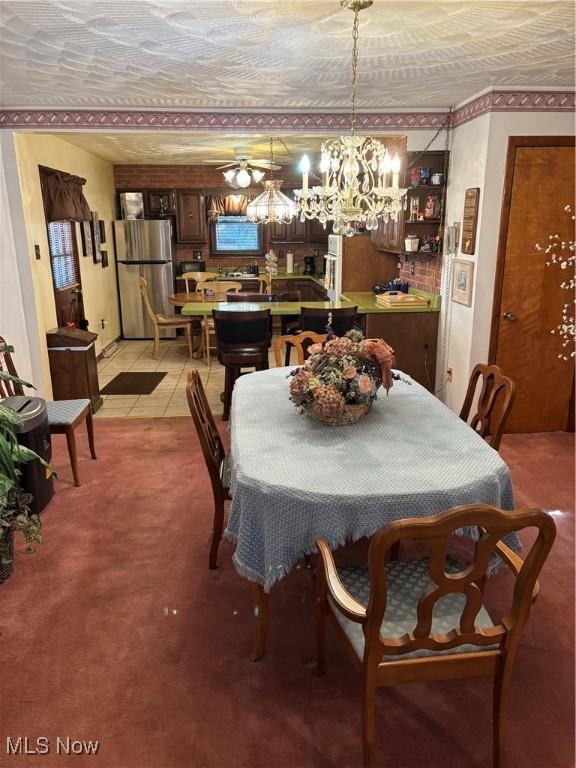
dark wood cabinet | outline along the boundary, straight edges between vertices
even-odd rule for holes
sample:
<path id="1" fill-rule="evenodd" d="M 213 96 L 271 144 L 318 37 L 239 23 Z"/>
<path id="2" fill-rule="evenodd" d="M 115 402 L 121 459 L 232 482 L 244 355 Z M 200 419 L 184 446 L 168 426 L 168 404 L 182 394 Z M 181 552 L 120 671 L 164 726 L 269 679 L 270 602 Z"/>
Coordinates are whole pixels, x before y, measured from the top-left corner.
<path id="1" fill-rule="evenodd" d="M 174 190 L 165 191 L 149 190 L 147 193 L 147 207 L 148 215 L 155 216 L 161 216 L 167 214 L 176 214 L 176 194 Z"/>
<path id="2" fill-rule="evenodd" d="M 375 248 L 386 252 L 397 253 L 403 251 L 404 225 L 403 215 L 401 213 L 396 221 L 390 219 L 387 221 L 380 220 L 377 229 L 371 231 L 371 235 L 372 243 Z"/>
<path id="3" fill-rule="evenodd" d="M 202 243 L 206 242 L 206 223 L 205 202 L 204 195 L 198 191 L 177 190 L 176 194 L 177 204 L 177 243 Z"/>
<path id="4" fill-rule="evenodd" d="M 281 293 L 285 291 L 300 291 L 300 296 L 302 301 L 323 301 L 327 300 L 327 294 L 322 285 L 312 278 L 303 277 L 301 278 L 290 278 L 292 279 L 273 278 L 272 289 L 272 293 Z"/>
<path id="5" fill-rule="evenodd" d="M 98 334 L 73 328 L 55 328 L 46 333 L 52 385 L 54 400 L 77 399 L 90 399 L 93 412 L 97 411 L 103 403 L 99 390 L 97 366 L 94 344 Z"/>
<path id="6" fill-rule="evenodd" d="M 325 229 L 321 222 L 317 219 L 306 221 L 307 231 L 307 240 L 310 242 L 317 242 L 326 243 L 327 241 L 328 235 L 332 233 L 332 224 L 328 223 Z"/>
<path id="7" fill-rule="evenodd" d="M 368 338 L 382 338 L 394 348 L 396 360 L 396 367 L 413 378 L 433 393 L 435 380 L 439 312 L 405 312 L 399 311 L 390 313 L 373 313 L 365 316 L 365 333 Z"/>
<path id="8" fill-rule="evenodd" d="M 295 217 L 290 223 L 275 223 L 270 225 L 269 236 L 270 243 L 304 243 L 307 239 L 307 229 L 306 222 L 301 222 L 299 218 Z"/>

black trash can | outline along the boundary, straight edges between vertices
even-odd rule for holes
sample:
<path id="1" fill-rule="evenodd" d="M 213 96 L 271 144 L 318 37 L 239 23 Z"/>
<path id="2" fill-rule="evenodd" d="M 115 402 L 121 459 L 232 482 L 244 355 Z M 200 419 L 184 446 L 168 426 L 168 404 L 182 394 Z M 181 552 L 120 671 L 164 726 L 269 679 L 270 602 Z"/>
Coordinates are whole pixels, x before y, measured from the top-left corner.
<path id="1" fill-rule="evenodd" d="M 2 401 L 3 405 L 12 409 L 22 419 L 22 424 L 17 431 L 18 443 L 34 451 L 49 464 L 51 460 L 51 438 L 49 428 L 46 403 L 42 398 L 25 396 L 12 396 Z M 53 476 L 46 478 L 46 468 L 37 460 L 21 464 L 22 476 L 21 480 L 24 491 L 31 494 L 33 498 L 30 508 L 32 514 L 39 514 L 47 505 L 54 494 L 54 487 Z"/>

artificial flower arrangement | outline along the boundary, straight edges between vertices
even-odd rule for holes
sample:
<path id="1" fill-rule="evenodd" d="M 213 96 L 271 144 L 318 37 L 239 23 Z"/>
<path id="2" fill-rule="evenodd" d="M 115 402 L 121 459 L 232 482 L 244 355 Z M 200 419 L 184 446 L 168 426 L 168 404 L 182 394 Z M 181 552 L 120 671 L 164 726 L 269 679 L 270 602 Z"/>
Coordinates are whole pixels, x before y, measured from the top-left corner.
<path id="1" fill-rule="evenodd" d="M 381 385 L 388 391 L 393 385 L 392 368 L 395 364 L 394 351 L 383 339 L 365 339 L 360 331 L 352 330 L 341 338 L 330 334 L 326 342 L 312 344 L 308 349 L 309 356 L 304 365 L 290 372 L 290 398 L 300 412 L 306 414 L 317 421 L 333 425 L 353 424 L 369 411 Z"/>

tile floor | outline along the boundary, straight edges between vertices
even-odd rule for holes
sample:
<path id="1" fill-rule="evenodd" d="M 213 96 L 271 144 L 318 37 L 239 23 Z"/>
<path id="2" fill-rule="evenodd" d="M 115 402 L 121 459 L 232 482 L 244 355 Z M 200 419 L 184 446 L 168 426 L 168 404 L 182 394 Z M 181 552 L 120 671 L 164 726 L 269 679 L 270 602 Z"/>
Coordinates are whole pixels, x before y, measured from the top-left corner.
<path id="1" fill-rule="evenodd" d="M 189 359 L 184 339 L 160 341 L 160 354 L 157 360 L 152 359 L 152 341 L 145 340 L 127 341 L 120 341 L 118 351 L 108 358 L 101 358 L 98 363 L 99 382 L 101 389 L 119 373 L 131 371 L 151 371 L 166 372 L 166 375 L 150 395 L 103 395 L 104 405 L 96 414 L 96 418 L 119 417 L 141 418 L 184 416 L 189 414 L 185 391 L 187 375 L 189 371 L 195 368 L 199 370 L 207 395 L 210 406 L 215 415 L 221 415 L 223 410 L 220 395 L 224 387 L 224 369 L 213 356 L 209 367 L 203 359 Z M 269 365 L 275 366 L 272 353 Z"/>

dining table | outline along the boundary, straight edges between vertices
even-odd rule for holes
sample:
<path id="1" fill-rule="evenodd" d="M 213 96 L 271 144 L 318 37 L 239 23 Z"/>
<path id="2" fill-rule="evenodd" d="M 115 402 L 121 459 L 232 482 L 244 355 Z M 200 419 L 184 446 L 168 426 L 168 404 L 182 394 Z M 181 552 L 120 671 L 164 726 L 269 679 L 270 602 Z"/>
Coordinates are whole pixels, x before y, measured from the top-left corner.
<path id="1" fill-rule="evenodd" d="M 302 558 L 316 552 L 315 540 L 322 536 L 333 549 L 371 535 L 390 522 L 401 519 L 427 517 L 457 506 L 473 503 L 488 503 L 509 511 L 515 507 L 510 471 L 500 455 L 440 400 L 407 375 L 395 370 L 397 378 L 388 393 L 381 389 L 369 412 L 354 425 L 330 426 L 300 415 L 289 398 L 289 368 L 277 368 L 249 374 L 239 379 L 234 386 L 231 409 L 230 490 L 232 499 L 225 535 L 235 546 L 233 562 L 238 573 L 253 584 L 256 622 L 252 661 L 262 659 L 266 648 L 270 589 L 293 569 Z M 478 538 L 478 528 L 460 532 L 463 537 Z M 509 542 L 516 549 L 520 542 Z"/>

